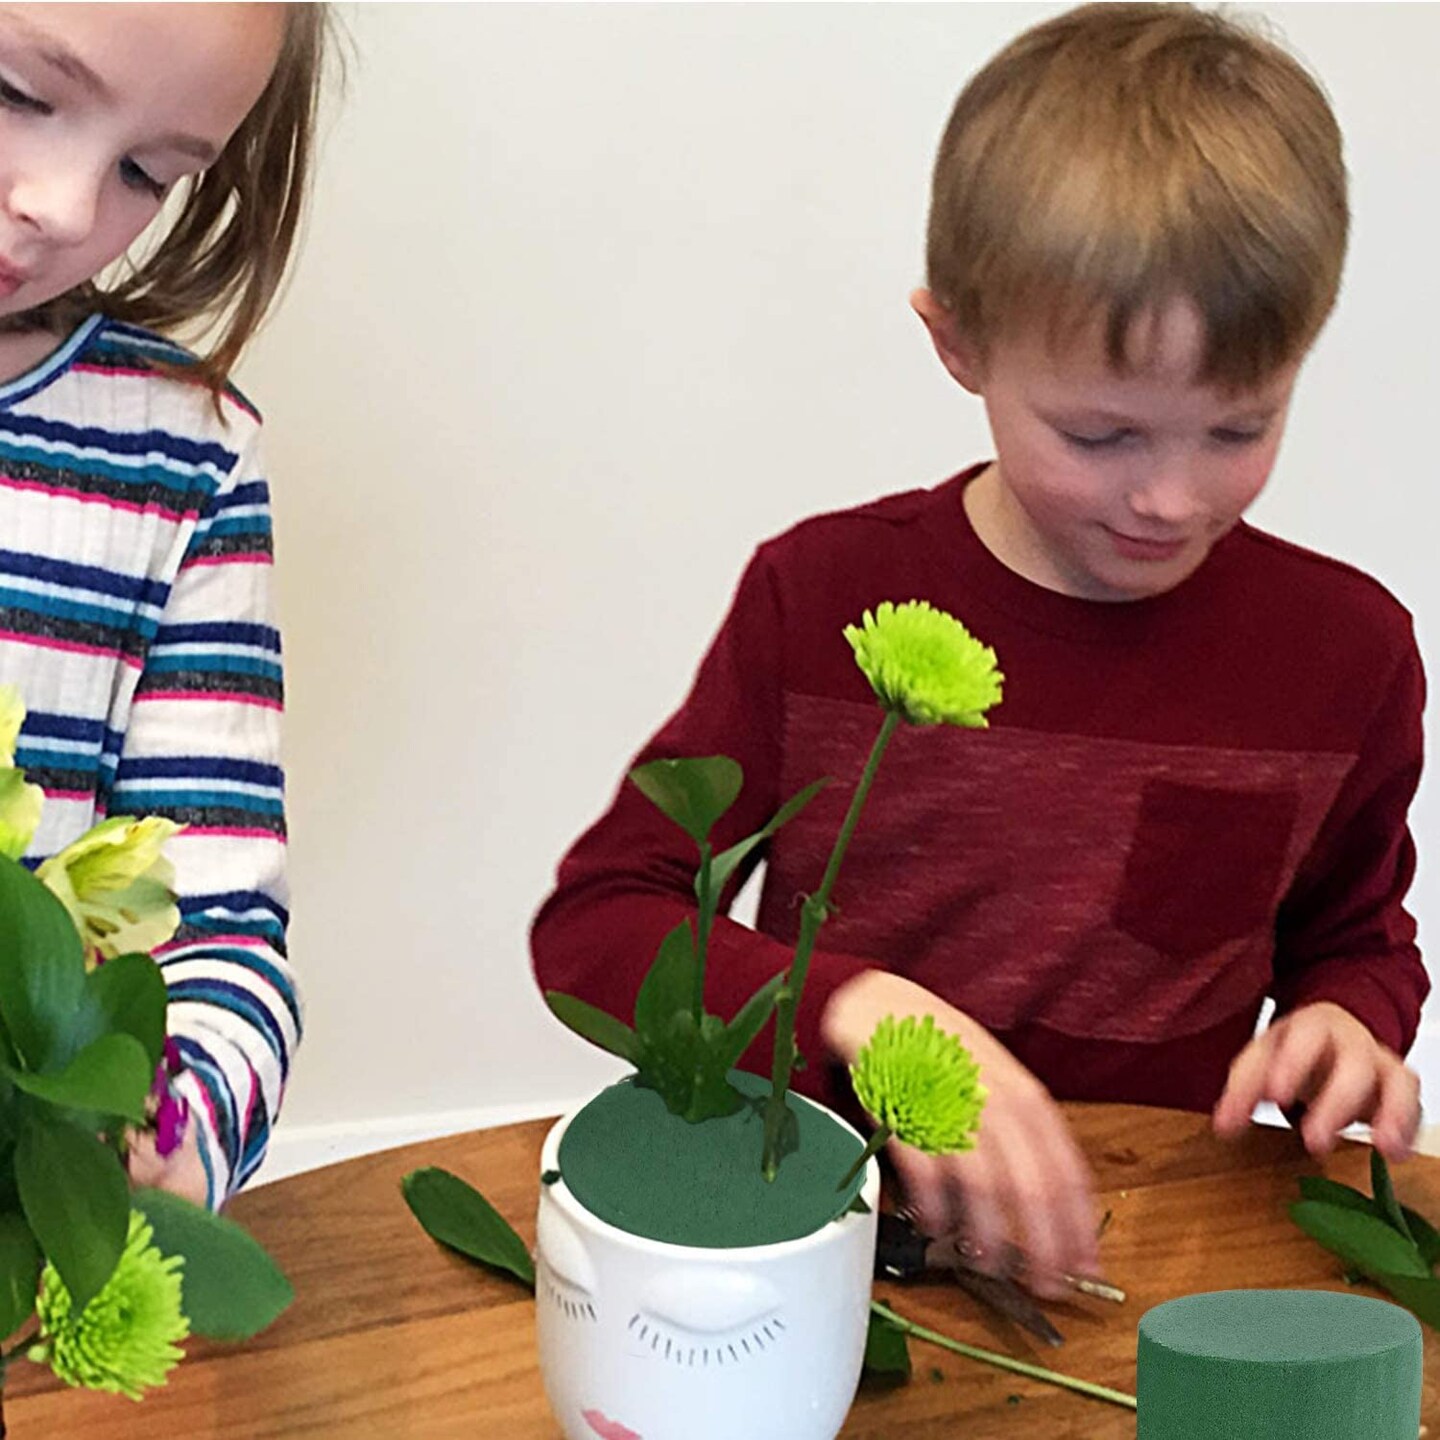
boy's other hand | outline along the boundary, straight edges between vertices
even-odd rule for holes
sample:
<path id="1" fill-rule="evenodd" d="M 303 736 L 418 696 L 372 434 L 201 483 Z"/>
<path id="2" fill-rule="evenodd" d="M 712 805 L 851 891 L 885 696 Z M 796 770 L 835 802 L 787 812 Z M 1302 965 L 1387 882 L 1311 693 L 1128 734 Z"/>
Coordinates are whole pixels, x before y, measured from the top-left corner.
<path id="1" fill-rule="evenodd" d="M 960 1154 L 932 1157 L 892 1139 L 887 1148 L 902 1186 L 907 1207 L 923 1230 L 935 1237 L 960 1232 L 980 1268 L 999 1273 L 1006 1241 L 1020 1245 L 1029 1264 L 1017 1278 L 1041 1298 L 1058 1298 L 1068 1293 L 1063 1274 L 1099 1274 L 1096 1210 L 1091 1172 L 1060 1110 L 1044 1085 L 976 1021 L 911 981 L 884 972 L 866 971 L 841 986 L 830 999 L 821 1018 L 821 1033 L 829 1050 L 848 1066 L 884 1016 L 933 1015 L 937 1027 L 958 1037 L 976 1061 L 987 1093 L 975 1149 Z"/>
<path id="2" fill-rule="evenodd" d="M 1303 1101 L 1306 1113 L 1299 1129 L 1309 1154 L 1321 1157 L 1334 1148 L 1339 1132 L 1354 1122 L 1369 1122 L 1374 1144 L 1387 1160 L 1399 1162 L 1411 1157 L 1421 1118 L 1419 1078 L 1393 1050 L 1376 1040 L 1364 1024 L 1334 1002 L 1314 1002 L 1284 1016 L 1251 1041 L 1231 1065 L 1226 1087 L 1211 1116 L 1216 1134 L 1229 1139 L 1245 1131 L 1256 1105 L 1267 1100 L 1284 1109 Z"/>
<path id="3" fill-rule="evenodd" d="M 204 1206 L 208 1199 L 208 1180 L 198 1141 L 198 1127 L 192 1118 L 180 1146 L 167 1157 L 160 1156 L 156 1148 L 154 1133 L 147 1132 L 131 1132 L 128 1158 L 128 1172 L 132 1186 L 139 1188 L 158 1188 Z"/>

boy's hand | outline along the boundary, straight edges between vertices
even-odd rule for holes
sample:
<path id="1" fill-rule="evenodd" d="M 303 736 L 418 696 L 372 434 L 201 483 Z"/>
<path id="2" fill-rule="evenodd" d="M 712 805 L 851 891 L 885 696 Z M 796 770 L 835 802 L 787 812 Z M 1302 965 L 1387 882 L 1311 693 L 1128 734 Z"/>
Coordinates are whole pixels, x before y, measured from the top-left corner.
<path id="1" fill-rule="evenodd" d="M 1231 1065 L 1226 1087 L 1212 1114 L 1215 1133 L 1228 1139 L 1244 1131 L 1258 1102 L 1271 1101 L 1283 1110 L 1302 1100 L 1307 1110 L 1300 1131 L 1309 1154 L 1321 1156 L 1333 1149 L 1339 1132 L 1355 1121 L 1370 1123 L 1374 1145 L 1391 1162 L 1410 1158 L 1421 1121 L 1419 1078 L 1394 1051 L 1377 1041 L 1360 1021 L 1333 1002 L 1316 1002 L 1289 1013 L 1251 1041 Z"/>
<path id="2" fill-rule="evenodd" d="M 1091 1172 L 1061 1112 L 1044 1086 L 977 1022 L 911 981 L 880 971 L 865 971 L 839 988 L 827 1004 L 820 1023 L 827 1048 L 849 1065 L 884 1016 L 933 1015 L 937 1027 L 959 1038 L 976 1060 L 987 1095 L 975 1148 L 962 1154 L 932 1157 L 892 1139 L 888 1148 L 912 1214 L 925 1232 L 937 1236 L 961 1232 L 980 1268 L 998 1272 L 1005 1241 L 1020 1244 L 1028 1259 L 1028 1270 L 1017 1278 L 1042 1298 L 1058 1298 L 1068 1292 L 1061 1275 L 1099 1272 L 1097 1230 Z"/>
<path id="3" fill-rule="evenodd" d="M 154 1133 L 147 1132 L 131 1132 L 128 1159 L 128 1170 L 132 1186 L 162 1189 L 202 1206 L 208 1203 L 208 1181 L 198 1142 L 198 1126 L 191 1120 L 180 1147 L 166 1157 L 161 1157 L 156 1150 Z"/>

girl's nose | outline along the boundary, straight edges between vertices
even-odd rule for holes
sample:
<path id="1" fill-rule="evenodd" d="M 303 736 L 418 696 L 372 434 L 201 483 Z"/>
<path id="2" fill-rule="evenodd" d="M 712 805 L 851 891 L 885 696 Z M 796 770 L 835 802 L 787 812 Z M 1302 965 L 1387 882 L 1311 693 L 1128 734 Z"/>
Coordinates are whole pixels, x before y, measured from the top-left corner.
<path id="1" fill-rule="evenodd" d="M 74 244 L 84 239 L 94 227 L 99 199 L 100 183 L 96 176 L 79 165 L 12 177 L 7 207 L 15 221 L 32 226 L 55 244 Z"/>

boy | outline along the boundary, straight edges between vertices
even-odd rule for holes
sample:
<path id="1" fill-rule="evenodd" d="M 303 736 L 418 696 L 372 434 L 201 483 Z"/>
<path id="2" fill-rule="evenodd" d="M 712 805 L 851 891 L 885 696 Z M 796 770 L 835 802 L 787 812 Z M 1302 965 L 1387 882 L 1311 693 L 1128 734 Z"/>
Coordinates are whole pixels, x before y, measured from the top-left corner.
<path id="1" fill-rule="evenodd" d="M 997 457 L 939 485 L 806 522 L 757 550 L 688 698 L 638 758 L 728 753 L 743 764 L 746 786 L 714 837 L 719 848 L 760 827 L 784 799 L 820 774 L 854 782 L 878 722 L 872 696 L 840 632 L 879 601 L 921 598 L 953 613 L 998 653 L 1006 690 L 987 731 L 901 729 L 879 774 L 812 967 L 799 1022 L 804 1091 L 852 1112 L 842 1071 L 883 1014 L 931 1013 L 976 1055 L 989 1095 L 976 1150 L 938 1161 L 890 1146 L 906 1199 L 931 1233 L 959 1227 L 983 1261 L 1023 1234 L 1035 1293 L 1060 1295 L 1062 1274 L 1098 1268 L 1091 1178 L 1055 1101 L 1103 1099 L 1211 1110 L 1220 1135 L 1238 1134 L 1258 1101 L 1305 1102 L 1304 1143 L 1318 1155 L 1349 1122 L 1369 1121 L 1381 1152 L 1402 1159 L 1419 1129 L 1418 1079 L 1403 1065 L 1429 987 L 1403 903 L 1415 860 L 1405 815 L 1420 773 L 1423 675 L 1407 612 L 1372 579 L 1251 529 L 1240 519 L 1271 473 L 1299 367 L 1334 304 L 1349 220 L 1339 129 L 1317 84 L 1273 43 L 1192 6 L 1101 4 L 1070 11 L 1022 35 L 973 78 L 956 105 L 935 163 L 926 284 L 911 299 L 947 372 L 986 404 Z M 623 785 L 610 811 L 570 850 L 531 936 L 538 980 L 625 1016 L 660 939 L 692 905 L 693 846 L 631 787 Z M 712 938 L 708 1004 L 725 1016 L 790 960 L 801 893 L 815 885 L 849 795 L 833 785 L 771 843 L 756 931 L 723 921 Z M 768 1033 L 741 1065 L 768 1070 Z M 1266 994 L 1277 1000 L 1272 1026 L 1253 1035 Z"/>

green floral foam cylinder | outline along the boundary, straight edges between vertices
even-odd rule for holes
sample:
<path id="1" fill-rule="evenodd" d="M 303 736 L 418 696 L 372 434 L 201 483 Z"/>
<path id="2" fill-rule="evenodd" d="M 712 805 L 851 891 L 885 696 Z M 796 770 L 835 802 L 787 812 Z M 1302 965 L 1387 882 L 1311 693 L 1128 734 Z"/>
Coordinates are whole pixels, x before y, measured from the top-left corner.
<path id="1" fill-rule="evenodd" d="M 1350 1293 L 1290 1290 L 1232 1290 L 1187 1296 L 1153 1307 L 1140 1320 L 1138 1346 L 1138 1440 L 1397 1440 L 1416 1440 L 1419 1430 L 1423 1361 L 1422 1327 L 1411 1313 L 1385 1301 Z"/>

